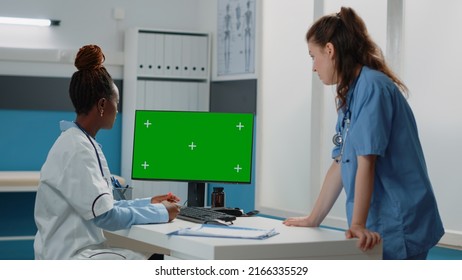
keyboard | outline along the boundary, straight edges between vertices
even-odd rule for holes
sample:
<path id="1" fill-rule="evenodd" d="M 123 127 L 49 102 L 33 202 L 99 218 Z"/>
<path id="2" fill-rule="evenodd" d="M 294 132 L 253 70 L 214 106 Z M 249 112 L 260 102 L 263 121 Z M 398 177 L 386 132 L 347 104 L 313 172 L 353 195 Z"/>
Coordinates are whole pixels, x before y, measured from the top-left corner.
<path id="1" fill-rule="evenodd" d="M 180 219 L 189 221 L 197 223 L 213 223 L 218 221 L 225 222 L 233 222 L 236 218 L 235 216 L 213 210 L 209 208 L 197 207 L 188 206 L 184 206 L 180 208 L 180 212 L 177 217 Z"/>

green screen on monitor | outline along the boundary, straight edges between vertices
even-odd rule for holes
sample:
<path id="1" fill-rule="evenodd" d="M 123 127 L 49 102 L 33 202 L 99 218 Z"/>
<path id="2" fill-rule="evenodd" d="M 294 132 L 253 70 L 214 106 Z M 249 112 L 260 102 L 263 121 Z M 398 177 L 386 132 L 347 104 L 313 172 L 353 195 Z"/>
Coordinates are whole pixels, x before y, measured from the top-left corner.
<path id="1" fill-rule="evenodd" d="M 254 114 L 246 113 L 224 113 L 202 112 L 137 110 L 135 114 L 134 141 L 132 167 L 132 179 L 145 180 L 161 180 L 201 182 L 251 183 L 254 118 Z"/>

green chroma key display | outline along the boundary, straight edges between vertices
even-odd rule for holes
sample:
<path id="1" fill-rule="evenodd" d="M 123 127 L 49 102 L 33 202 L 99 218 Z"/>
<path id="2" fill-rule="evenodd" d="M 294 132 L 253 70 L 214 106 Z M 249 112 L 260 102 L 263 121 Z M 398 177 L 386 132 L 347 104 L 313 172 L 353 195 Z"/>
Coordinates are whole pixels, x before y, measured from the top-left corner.
<path id="1" fill-rule="evenodd" d="M 142 180 L 160 180 L 214 182 L 251 183 L 254 115 L 249 113 L 223 113 L 176 111 L 156 111 L 140 110 L 135 112 L 135 126 L 132 168 L 132 178 Z"/>

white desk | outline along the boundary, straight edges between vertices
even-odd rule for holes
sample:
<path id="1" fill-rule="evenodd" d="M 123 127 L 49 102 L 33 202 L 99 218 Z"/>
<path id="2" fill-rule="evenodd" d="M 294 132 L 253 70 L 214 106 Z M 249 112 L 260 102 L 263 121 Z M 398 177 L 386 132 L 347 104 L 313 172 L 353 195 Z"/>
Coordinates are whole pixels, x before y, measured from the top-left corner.
<path id="1" fill-rule="evenodd" d="M 238 226 L 270 229 L 275 227 L 279 234 L 264 240 L 235 239 L 181 236 L 168 236 L 167 234 L 181 228 L 190 227 L 198 224 L 177 219 L 170 223 L 165 224 L 137 225 L 127 230 L 122 230 L 109 233 L 107 238 L 111 239 L 111 234 L 128 238 L 138 242 L 143 242 L 162 249 L 168 254 L 168 258 L 175 259 L 252 259 L 260 260 L 271 259 L 382 259 L 382 249 L 381 244 L 376 246 L 373 250 L 364 253 L 356 247 L 356 240 L 345 238 L 344 232 L 321 228 L 286 227 L 280 220 L 258 217 L 240 217 L 233 223 Z"/>
<path id="2" fill-rule="evenodd" d="M 36 192 L 38 186 L 40 175 L 40 171 L 0 171 L 0 192 Z"/>
<path id="3" fill-rule="evenodd" d="M 37 191 L 40 180 L 40 171 L 0 171 L 0 196 L 2 192 L 7 193 L 34 193 Z M 17 240 L 33 240 L 34 236 L 19 235 L 21 236 L 0 236 L 0 241 Z M 125 184 L 125 180 L 118 176 L 114 175 L 121 183 L 123 185 Z M 18 207 L 21 207 L 21 203 L 22 202 L 18 201 Z M 15 209 L 10 209 L 13 216 Z M 33 213 L 34 212 L 30 213 L 32 220 L 33 218 Z M 4 234 L 2 231 L 0 234 Z"/>
<path id="4" fill-rule="evenodd" d="M 0 171 L 0 192 L 36 192 L 40 181 L 40 171 Z M 126 181 L 121 177 L 116 175 L 112 175 L 116 177 L 123 186 Z"/>

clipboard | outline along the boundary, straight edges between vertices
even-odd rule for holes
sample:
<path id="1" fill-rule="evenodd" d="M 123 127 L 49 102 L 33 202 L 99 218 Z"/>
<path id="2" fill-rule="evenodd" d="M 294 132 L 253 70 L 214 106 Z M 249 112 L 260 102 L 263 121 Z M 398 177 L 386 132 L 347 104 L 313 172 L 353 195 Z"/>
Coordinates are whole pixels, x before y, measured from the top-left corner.
<path id="1" fill-rule="evenodd" d="M 191 236 L 202 237 L 228 238 L 247 239 L 252 239 L 261 240 L 266 239 L 275 235 L 280 234 L 274 229 L 264 229 L 232 226 L 225 226 L 209 224 L 202 224 L 197 226 L 177 230 L 168 234 L 169 235 Z"/>

